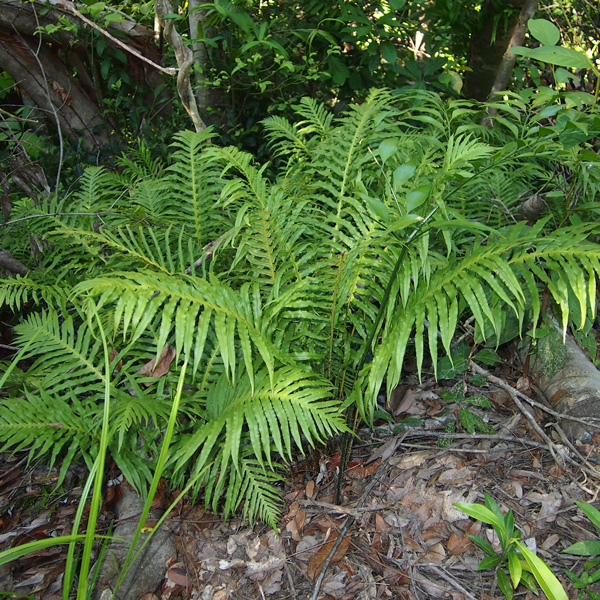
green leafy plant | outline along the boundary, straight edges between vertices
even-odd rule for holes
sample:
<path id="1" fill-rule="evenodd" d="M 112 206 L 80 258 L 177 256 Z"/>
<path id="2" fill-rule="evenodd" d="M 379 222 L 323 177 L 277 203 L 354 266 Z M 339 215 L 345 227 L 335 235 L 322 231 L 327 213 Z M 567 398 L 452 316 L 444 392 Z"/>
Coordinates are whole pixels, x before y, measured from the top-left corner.
<path id="1" fill-rule="evenodd" d="M 213 146 L 210 133 L 180 132 L 174 137 L 170 164 L 160 169 L 140 149 L 117 176 L 100 167 L 87 169 L 72 194 L 38 203 L 26 199 L 14 207 L 14 218 L 1 228 L 2 245 L 30 269 L 26 276 L 3 279 L 0 290 L 2 308 L 14 316 L 15 344 L 25 349 L 20 364 L 6 381 L 0 401 L 0 442 L 3 450 L 29 449 L 31 457 L 45 454 L 52 465 L 61 459 L 60 479 L 76 458 L 92 469 L 102 446 L 139 493 L 148 491 L 162 455 L 164 428 L 172 413 L 174 390 L 183 375 L 184 385 L 167 457 L 160 469 L 174 487 L 186 488 L 226 516 L 239 509 L 248 517 L 277 525 L 282 464 L 306 449 L 348 430 L 346 408 L 372 424 L 382 387 L 390 391 L 399 383 L 407 353 L 413 353 L 419 373 L 449 353 L 459 322 L 471 318 L 482 340 L 500 335 L 509 314 L 516 320 L 515 335 L 541 317 L 540 291 L 548 289 L 551 307 L 565 328 L 574 315 L 576 327 L 595 314 L 595 279 L 600 272 L 599 228 L 590 215 L 600 179 L 588 178 L 577 192 L 577 203 L 559 204 L 533 224 L 515 219 L 525 191 L 545 185 L 565 185 L 600 168 L 597 161 L 580 161 L 586 140 L 567 148 L 556 128 L 539 126 L 539 105 L 515 95 L 500 103 L 493 131 L 480 125 L 484 107 L 461 100 L 445 103 L 436 93 L 375 90 L 365 103 L 336 118 L 314 99 L 302 99 L 293 122 L 274 116 L 263 123 L 279 168 L 274 172 L 237 148 Z M 109 349 L 109 368 L 97 367 L 105 361 L 100 326 Z M 107 409 L 107 380 L 112 394 Z"/>
<path id="2" fill-rule="evenodd" d="M 586 597 L 596 600 L 600 600 L 600 593 L 587 588 L 600 580 L 600 569 L 596 567 L 600 564 L 600 540 L 584 540 L 575 543 L 562 551 L 565 553 L 580 556 L 594 557 L 584 563 L 582 572 L 579 576 L 569 569 L 564 572 L 572 582 L 574 587 L 577 591 L 577 600 L 581 600 Z M 600 512 L 590 504 L 585 502 L 576 501 L 577 505 L 591 521 L 599 535 L 600 533 Z"/>
<path id="3" fill-rule="evenodd" d="M 562 67 L 577 69 L 589 69 L 596 75 L 597 81 L 594 99 L 597 101 L 600 90 L 600 73 L 593 61 L 589 57 L 585 51 L 557 45 L 560 39 L 560 30 L 551 21 L 544 19 L 529 19 L 528 24 L 529 33 L 541 44 L 535 48 L 530 48 L 519 46 L 512 47 L 511 50 L 514 54 L 531 58 L 537 61 L 559 67 L 554 73 L 557 83 L 566 83 L 569 79 L 571 74 Z M 575 98 L 578 93 L 582 99 L 587 95 L 578 91 L 577 93 L 571 93 L 571 97 Z"/>
<path id="4" fill-rule="evenodd" d="M 467 383 L 463 382 L 459 382 L 453 386 L 451 390 L 442 392 L 440 395 L 445 402 L 456 405 L 456 419 L 447 425 L 446 431 L 451 432 L 455 431 L 458 424 L 471 434 L 480 433 L 494 433 L 493 427 L 484 421 L 482 417 L 471 409 L 474 407 L 483 409 L 492 407 L 492 403 L 486 398 L 480 394 L 470 395 L 466 394 Z M 451 438 L 442 438 L 439 442 L 445 442 Z"/>
<path id="5" fill-rule="evenodd" d="M 506 598 L 510 600 L 514 597 L 514 592 L 521 583 L 537 595 L 536 581 L 549 600 L 567 600 L 567 596 L 561 584 L 545 563 L 521 542 L 521 531 L 515 528 L 514 516 L 511 509 L 504 515 L 494 499 L 485 493 L 485 504 L 456 503 L 455 506 L 473 518 L 491 525 L 498 538 L 500 546 L 500 553 L 496 552 L 490 543 L 479 536 L 467 534 L 468 538 L 485 552 L 486 556 L 479 563 L 478 570 L 495 569 L 498 586 Z"/>

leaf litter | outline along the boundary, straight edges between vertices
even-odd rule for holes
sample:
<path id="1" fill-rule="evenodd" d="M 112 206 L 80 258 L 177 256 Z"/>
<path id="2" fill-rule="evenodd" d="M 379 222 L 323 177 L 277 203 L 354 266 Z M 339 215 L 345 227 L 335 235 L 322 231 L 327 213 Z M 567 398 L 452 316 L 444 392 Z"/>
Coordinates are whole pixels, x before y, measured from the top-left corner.
<path id="1" fill-rule="evenodd" d="M 361 430 L 343 482 L 343 505 L 334 505 L 339 454 L 322 452 L 290 467 L 283 495 L 286 503 L 277 531 L 236 518 L 225 521 L 198 506 L 181 503 L 165 522 L 177 546 L 178 557 L 164 566 L 164 580 L 158 589 L 146 589 L 143 600 L 215 600 L 257 598 L 310 599 L 315 591 L 321 600 L 361 598 L 440 599 L 460 600 L 501 598 L 492 571 L 476 571 L 482 553 L 466 535 L 484 535 L 493 546 L 497 541 L 492 534 L 453 505 L 458 502 L 482 502 L 484 491 L 493 496 L 504 512 L 511 508 L 524 538 L 551 567 L 564 584 L 568 584 L 562 570 L 573 568 L 573 560 L 559 552 L 574 542 L 595 537 L 587 520 L 576 510 L 575 500 L 596 501 L 588 492 L 599 485 L 573 466 L 558 465 L 529 421 L 515 412 L 510 397 L 504 391 L 485 386 L 479 391 L 493 403 L 493 409 L 468 408 L 492 426 L 496 434 L 468 434 L 458 426 L 451 434 L 446 425 L 457 418 L 458 411 L 441 398 L 442 385 L 407 388 L 396 397 L 394 424 L 381 423 L 373 430 Z M 23 451 L 0 460 L 0 551 L 35 539 L 68 534 L 79 498 L 83 473 L 71 468 L 64 487 L 70 490 L 61 496 L 50 493 L 58 477 L 57 471 L 27 465 Z M 0 591 L 49 600 L 60 599 L 67 548 L 53 546 L 0 567 Z M 122 482 L 117 477 L 107 494 L 97 533 L 107 533 Z M 155 376 L 170 365 L 168 347 L 157 364 L 145 366 Z M 159 489 L 163 506 L 171 499 L 170 493 L 164 485 Z M 578 448 L 584 455 L 597 452 L 597 447 Z M 543 426 L 544 415 L 535 409 L 535 420 Z M 535 598 L 528 591 L 522 597 Z"/>

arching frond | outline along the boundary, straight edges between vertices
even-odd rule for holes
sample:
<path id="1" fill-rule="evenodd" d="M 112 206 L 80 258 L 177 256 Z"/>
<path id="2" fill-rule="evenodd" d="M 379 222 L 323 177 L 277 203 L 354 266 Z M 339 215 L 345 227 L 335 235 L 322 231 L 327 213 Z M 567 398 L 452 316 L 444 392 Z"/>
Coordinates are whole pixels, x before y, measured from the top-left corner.
<path id="1" fill-rule="evenodd" d="M 50 457 L 51 467 L 60 456 L 62 464 L 57 485 L 61 483 L 75 455 L 82 455 L 90 468 L 94 453 L 99 442 L 99 434 L 95 421 L 96 413 L 90 409 L 89 403 L 81 400 L 72 392 L 55 395 L 40 389 L 33 392 L 25 391 L 23 398 L 12 398 L 0 402 L 0 453 L 9 450 L 13 452 L 23 449 L 29 449 L 29 459 L 46 454 Z"/>
<path id="2" fill-rule="evenodd" d="M 252 296 L 247 286 L 237 292 L 214 278 L 208 281 L 197 277 L 187 277 L 178 279 L 157 273 L 116 273 L 111 276 L 96 278 L 79 284 L 74 291 L 76 296 L 85 295 L 95 300 L 99 310 L 113 305 L 115 329 L 122 330 L 124 335 L 130 330 L 132 340 L 138 339 L 155 319 L 158 332 L 157 348 L 162 349 L 171 335 L 174 335 L 177 353 L 192 361 L 194 373 L 202 360 L 209 329 L 214 332 L 225 369 L 229 376 L 235 379 L 238 350 L 242 352 L 245 367 L 251 379 L 254 371 L 253 349 L 258 352 L 271 373 L 275 359 L 280 354 L 261 330 L 254 311 Z"/>
<path id="3" fill-rule="evenodd" d="M 3 279 L 0 283 L 0 306 L 5 306 L 12 310 L 19 310 L 25 303 L 32 302 L 39 305 L 43 303 L 53 306 L 63 306 L 69 294 L 69 289 L 63 286 L 55 285 L 48 283 L 40 283 L 29 277 L 22 277 L 18 276 L 13 278 Z"/>
<path id="4" fill-rule="evenodd" d="M 36 358 L 33 364 L 28 370 L 29 377 L 36 377 L 38 381 L 37 389 L 59 394 L 69 391 L 77 395 L 83 394 L 100 389 L 104 378 L 98 357 L 101 350 L 101 343 L 86 324 L 78 324 L 71 315 L 64 315 L 61 319 L 56 311 L 32 313 L 23 323 L 15 327 L 16 343 L 23 347 L 29 342 L 29 348 L 22 359 Z"/>

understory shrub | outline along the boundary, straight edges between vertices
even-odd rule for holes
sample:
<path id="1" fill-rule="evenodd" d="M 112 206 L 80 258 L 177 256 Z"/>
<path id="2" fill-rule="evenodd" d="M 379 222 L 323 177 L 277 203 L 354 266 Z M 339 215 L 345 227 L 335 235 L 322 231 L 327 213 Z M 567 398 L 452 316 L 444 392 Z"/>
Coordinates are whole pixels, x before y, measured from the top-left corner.
<path id="1" fill-rule="evenodd" d="M 354 405 L 363 419 L 371 423 L 382 386 L 389 391 L 399 383 L 406 354 L 414 355 L 419 374 L 450 352 L 453 335 L 463 319 L 474 318 L 476 343 L 496 345 L 510 322 L 517 333 L 535 327 L 543 310 L 539 295 L 544 290 L 562 322 L 580 327 L 595 316 L 596 278 L 600 271 L 597 216 L 599 156 L 589 148 L 599 117 L 569 108 L 557 96 L 538 105 L 515 94 L 493 103 L 492 128 L 481 125 L 485 107 L 463 100 L 444 102 L 435 93 L 378 91 L 337 119 L 313 99 L 300 102 L 294 123 L 274 116 L 263 123 L 279 169 L 257 164 L 248 153 L 211 144 L 211 132 L 176 134 L 169 165 L 154 161 L 143 150 L 122 159 L 119 174 L 88 167 L 73 194 L 36 203 L 26 198 L 13 208 L 13 219 L 0 230 L 1 246 L 29 268 L 27 275 L 2 280 L 0 301 L 15 323 L 14 345 L 23 348 L 0 396 L 1 451 L 29 449 L 31 458 L 46 455 L 50 465 L 59 464 L 61 482 L 74 459 L 93 465 L 98 449 L 107 388 L 111 391 L 107 450 L 130 483 L 143 493 L 151 479 L 182 364 L 188 364 L 165 474 L 180 489 L 196 477 L 192 492 L 226 515 L 242 506 L 245 516 L 277 523 L 282 462 L 291 461 L 296 450 L 313 446 L 347 429 L 344 410 Z M 543 200 L 541 214 L 525 220 L 518 211 L 535 193 Z M 104 370 L 102 333 L 110 348 L 110 369 Z"/>

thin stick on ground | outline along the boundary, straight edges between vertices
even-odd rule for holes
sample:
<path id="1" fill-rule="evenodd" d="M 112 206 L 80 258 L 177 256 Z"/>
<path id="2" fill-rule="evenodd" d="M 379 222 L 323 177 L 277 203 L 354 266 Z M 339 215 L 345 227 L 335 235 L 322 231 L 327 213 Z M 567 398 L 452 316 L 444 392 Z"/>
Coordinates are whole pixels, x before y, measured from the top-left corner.
<path id="1" fill-rule="evenodd" d="M 584 465 L 578 462 L 569 456 L 570 449 L 568 447 L 560 448 L 555 444 L 543 430 L 521 401 L 523 399 L 528 402 L 534 402 L 529 397 L 515 389 L 501 379 L 494 376 L 478 365 L 472 362 L 471 369 L 475 373 L 486 376 L 487 379 L 496 385 L 507 391 L 515 404 L 528 421 L 534 430 L 544 441 L 546 445 L 557 465 L 566 471 L 566 463 L 567 463 L 581 470 L 584 469 Z M 599 474 L 593 473 L 594 477 Z"/>
<path id="2" fill-rule="evenodd" d="M 471 369 L 474 373 L 485 376 L 490 382 L 505 390 L 510 394 L 514 394 L 531 405 L 541 410 L 554 417 L 580 423 L 587 426 L 595 428 L 600 430 L 600 425 L 598 422 L 600 419 L 592 417 L 585 418 L 585 419 L 572 416 L 564 413 L 560 413 L 539 402 L 536 401 L 520 391 L 514 388 L 501 379 L 493 375 L 478 365 L 472 362 Z"/>
<path id="3" fill-rule="evenodd" d="M 336 540 L 322 566 L 320 573 L 316 580 L 311 600 L 317 600 L 324 577 L 329 566 L 338 549 L 346 535 L 349 529 L 356 519 L 354 516 L 349 516 L 340 529 Z M 373 479 L 366 488 L 356 505 L 356 509 L 360 509 L 377 483 L 386 475 L 392 465 L 386 465 L 381 467 Z"/>
<path id="4" fill-rule="evenodd" d="M 477 600 L 477 598 L 469 592 L 453 577 L 445 572 L 442 568 L 434 566 L 427 566 L 427 570 L 428 569 L 434 572 L 436 576 L 442 579 L 448 583 L 460 593 L 470 600 Z"/>

